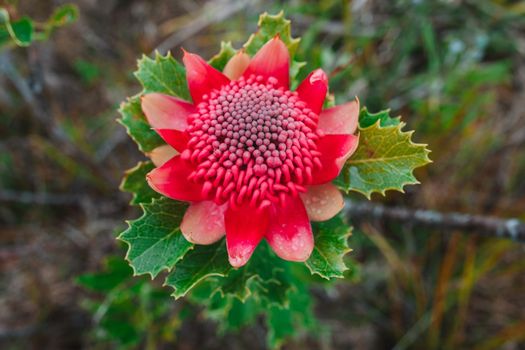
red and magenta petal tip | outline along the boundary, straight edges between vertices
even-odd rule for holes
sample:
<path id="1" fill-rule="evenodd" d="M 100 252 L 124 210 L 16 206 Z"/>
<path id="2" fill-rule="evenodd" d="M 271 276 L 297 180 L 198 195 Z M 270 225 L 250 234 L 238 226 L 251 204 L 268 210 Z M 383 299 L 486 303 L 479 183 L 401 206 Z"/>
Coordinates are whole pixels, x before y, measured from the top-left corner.
<path id="1" fill-rule="evenodd" d="M 325 134 L 353 134 L 356 130 L 358 125 L 359 111 L 359 100 L 356 98 L 355 100 L 344 104 L 335 106 L 331 108 L 322 111 L 319 117 L 318 129 L 322 131 Z"/>
<path id="2" fill-rule="evenodd" d="M 284 260 L 301 262 L 307 260 L 311 254 L 314 246 L 313 234 L 306 210 L 302 201 L 298 196 L 294 196 L 289 195 L 283 197 L 279 204 L 276 204 L 271 212 L 271 218 L 267 233 L 265 237 L 275 253 Z"/>
<path id="3" fill-rule="evenodd" d="M 301 83 L 296 90 L 298 94 L 302 101 L 306 103 L 307 105 L 314 113 L 318 114 L 321 112 L 323 105 L 328 89 L 328 79 L 326 75 L 322 69 L 317 69 L 309 74 Z"/>
<path id="4" fill-rule="evenodd" d="M 250 75 L 261 76 L 266 80 L 273 76 L 277 81 L 277 86 L 287 89 L 289 88 L 289 74 L 290 58 L 288 49 L 284 42 L 279 37 L 275 37 L 266 43 L 255 55 L 250 62 L 244 74 L 245 77 L 249 77 Z"/>
<path id="5" fill-rule="evenodd" d="M 232 266 L 237 268 L 245 265 L 264 236 L 267 230 L 269 219 L 268 210 L 262 209 L 257 209 L 248 205 L 243 205 L 235 209 L 230 207 L 226 210 L 225 217 L 226 239 L 229 261 Z"/>
<path id="6" fill-rule="evenodd" d="M 147 175 L 147 180 L 150 186 L 156 191 L 172 199 L 184 201 L 199 201 L 203 199 L 201 194 L 202 188 L 202 184 L 193 183 L 187 179 L 193 170 L 186 161 L 182 160 L 180 155 L 174 157 L 160 167 L 153 170 Z"/>
<path id="7" fill-rule="evenodd" d="M 230 82 L 229 78 L 211 66 L 198 55 L 184 51 L 183 62 L 186 68 L 186 75 L 190 92 L 194 103 L 197 104 L 202 101 L 204 95 L 208 94 L 215 89 L 219 89 Z"/>

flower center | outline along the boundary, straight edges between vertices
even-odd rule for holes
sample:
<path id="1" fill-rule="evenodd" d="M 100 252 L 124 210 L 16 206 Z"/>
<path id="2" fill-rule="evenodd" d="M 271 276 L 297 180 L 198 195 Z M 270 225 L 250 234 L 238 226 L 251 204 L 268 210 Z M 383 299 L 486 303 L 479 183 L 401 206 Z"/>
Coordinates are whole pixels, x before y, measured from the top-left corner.
<path id="1" fill-rule="evenodd" d="M 297 93 L 274 87 L 278 81 L 272 77 L 265 82 L 262 77 L 251 76 L 247 79 L 242 78 L 210 93 L 198 106 L 198 113 L 190 115 L 188 132 L 190 137 L 187 148 L 180 156 L 197 166 L 188 178 L 193 181 L 203 183 L 203 195 L 219 204 L 229 201 L 234 207 L 246 201 L 255 206 L 263 207 L 279 200 L 279 196 L 288 193 L 295 195 L 306 190 L 305 186 L 312 182 L 312 171 L 321 165 L 316 144 L 319 136 L 316 130 L 318 116 L 314 113 L 297 97 Z"/>

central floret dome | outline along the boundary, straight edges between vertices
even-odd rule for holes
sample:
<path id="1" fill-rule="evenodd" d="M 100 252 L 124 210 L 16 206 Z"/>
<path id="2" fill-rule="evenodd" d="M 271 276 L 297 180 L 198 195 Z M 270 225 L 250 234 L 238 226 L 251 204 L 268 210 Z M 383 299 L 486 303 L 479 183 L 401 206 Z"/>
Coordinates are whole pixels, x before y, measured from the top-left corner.
<path id="1" fill-rule="evenodd" d="M 296 93 L 276 86 L 278 81 L 274 78 L 265 79 L 261 76 L 253 76 L 241 78 L 209 93 L 197 107 L 197 113 L 190 114 L 188 131 L 190 139 L 187 148 L 181 156 L 195 165 L 195 169 L 188 178 L 192 181 L 203 183 L 203 195 L 219 204 L 229 201 L 231 205 L 240 205 L 247 201 L 252 205 L 263 207 L 279 201 L 279 195 L 287 193 L 295 194 L 306 191 L 305 186 L 311 183 L 313 170 L 321 165 L 317 151 L 316 142 L 320 136 L 316 130 L 318 116 L 308 108 L 305 102 L 301 101 Z"/>

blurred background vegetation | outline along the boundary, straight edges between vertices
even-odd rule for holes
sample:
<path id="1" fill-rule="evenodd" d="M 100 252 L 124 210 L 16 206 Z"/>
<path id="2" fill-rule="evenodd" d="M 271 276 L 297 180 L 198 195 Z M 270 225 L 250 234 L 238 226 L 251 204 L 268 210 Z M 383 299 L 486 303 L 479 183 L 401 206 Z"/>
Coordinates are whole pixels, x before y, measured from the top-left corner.
<path id="1" fill-rule="evenodd" d="M 8 41 L 7 31 L 0 29 L 0 162 L 0 349 L 116 349 L 221 349 L 265 349 L 264 323 L 260 322 L 237 333 L 224 332 L 187 301 L 173 301 L 165 288 L 141 278 L 133 279 L 113 234 L 124 226 L 123 218 L 134 218 L 139 214 L 128 206 L 129 196 L 117 190 L 123 171 L 144 158 L 116 121 L 119 102 L 140 90 L 131 73 L 142 53 L 171 51 L 179 59 L 182 47 L 210 58 L 219 49 L 221 40 L 230 41 L 238 48 L 255 28 L 259 13 L 284 11 L 291 20 L 294 35 L 303 37 L 297 58 L 309 62 L 302 74 L 320 66 L 329 73 L 331 90 L 341 102 L 357 95 L 372 112 L 391 107 L 392 115 L 402 115 L 418 141 L 428 143 L 434 164 L 417 172 L 422 185 L 408 187 L 405 194 L 390 193 L 372 198 L 390 205 L 525 219 L 525 0 L 390 0 L 260 1 L 74 0 L 79 11 L 56 18 L 56 9 L 66 2 L 58 0 L 0 0 L 13 22 L 28 16 L 37 34 L 23 49 Z M 347 280 L 327 288 L 313 288 L 320 325 L 316 334 L 298 335 L 285 349 L 525 349 L 525 246 L 510 241 L 456 232 L 422 229 L 409 222 L 394 224 L 373 222 L 358 224 L 351 239 L 351 258 L 357 262 Z"/>

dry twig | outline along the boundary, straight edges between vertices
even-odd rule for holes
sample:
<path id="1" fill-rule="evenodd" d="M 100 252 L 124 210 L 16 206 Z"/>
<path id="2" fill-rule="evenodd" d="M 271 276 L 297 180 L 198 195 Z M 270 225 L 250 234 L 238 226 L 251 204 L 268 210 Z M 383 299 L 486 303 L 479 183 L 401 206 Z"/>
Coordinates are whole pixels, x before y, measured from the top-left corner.
<path id="1" fill-rule="evenodd" d="M 347 200 L 344 211 L 346 216 L 357 221 L 365 219 L 381 220 L 401 222 L 406 222 L 415 225 L 430 227 L 438 229 L 457 230 L 472 232 L 485 236 L 503 238 L 508 238 L 518 242 L 525 242 L 525 223 L 515 218 L 507 219 L 459 213 L 443 213 L 430 210 L 412 209 L 404 207 L 388 207 L 381 204 L 369 202 L 360 202 Z"/>

